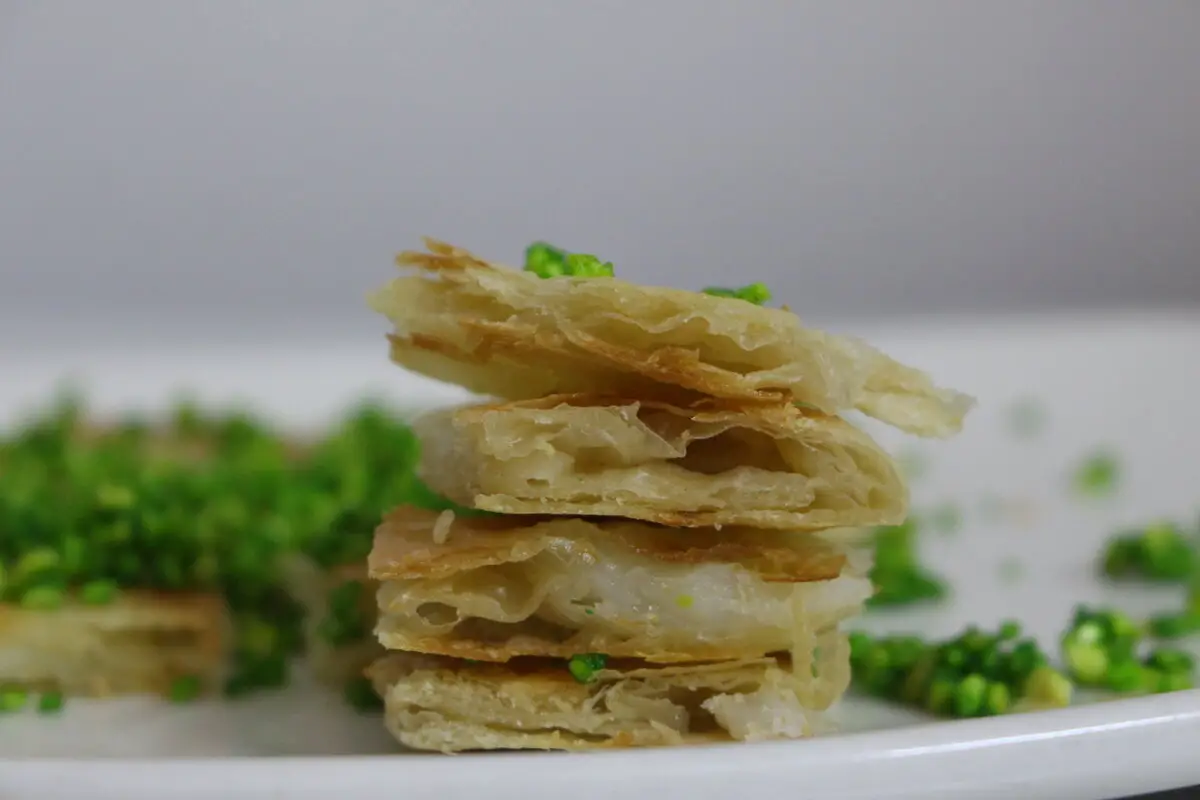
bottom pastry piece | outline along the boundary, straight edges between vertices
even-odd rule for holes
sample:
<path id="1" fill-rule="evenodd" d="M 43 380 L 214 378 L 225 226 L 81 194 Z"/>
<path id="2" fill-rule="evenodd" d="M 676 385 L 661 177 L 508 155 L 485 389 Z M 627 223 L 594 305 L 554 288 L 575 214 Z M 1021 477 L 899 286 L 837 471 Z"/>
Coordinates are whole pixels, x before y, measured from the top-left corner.
<path id="1" fill-rule="evenodd" d="M 42 690 L 57 690 L 69 695 L 97 696 L 166 692 L 174 679 L 191 675 L 207 687 L 216 681 L 225 661 L 229 624 L 225 606 L 220 596 L 200 594 L 177 594 L 129 591 L 105 607 L 69 602 L 59 609 L 44 612 L 0 604 L 0 683 Z"/>
<path id="2" fill-rule="evenodd" d="M 540 658 L 514 659 L 503 665 L 395 651 L 374 664 L 368 673 L 384 702 L 387 728 L 404 746 L 448 753 L 475 750 L 562 750 L 675 745 L 692 743 L 803 738 L 828 728 L 824 712 L 843 694 L 849 683 L 848 649 L 843 635 L 833 629 L 817 636 L 814 657 L 795 665 L 785 656 L 698 664 L 655 666 L 638 661 L 611 661 L 583 683 L 575 679 L 565 660 Z"/>

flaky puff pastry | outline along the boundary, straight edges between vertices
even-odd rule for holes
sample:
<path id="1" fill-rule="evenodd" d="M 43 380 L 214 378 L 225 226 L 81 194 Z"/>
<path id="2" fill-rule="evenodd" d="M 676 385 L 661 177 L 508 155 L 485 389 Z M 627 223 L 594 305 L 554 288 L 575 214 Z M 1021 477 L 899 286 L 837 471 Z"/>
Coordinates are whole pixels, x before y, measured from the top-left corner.
<path id="1" fill-rule="evenodd" d="M 590 521 L 576 518 L 465 517 L 402 506 L 387 516 L 377 531 L 369 562 L 370 576 L 380 582 L 378 636 L 383 647 L 499 663 L 520 656 L 568 657 L 588 651 L 658 663 L 754 658 L 793 647 L 801 631 L 819 633 L 858 613 L 873 590 L 866 576 L 871 552 L 856 540 L 839 543 L 815 534 L 789 534 L 741 529 L 672 529 L 623 520 Z"/>
<path id="2" fill-rule="evenodd" d="M 675 289 L 638 285 L 614 278 L 545 278 L 481 260 L 464 249 L 426 238 L 427 252 L 404 252 L 396 258 L 401 269 L 414 273 L 394 280 L 370 296 L 371 307 L 392 321 L 391 358 L 401 366 L 482 394 L 509 399 L 529 399 L 557 393 L 615 393 L 630 397 L 711 396 L 758 402 L 803 402 L 831 415 L 854 408 L 911 433 L 943 437 L 957 432 L 973 401 L 961 393 L 935 386 L 925 373 L 899 363 L 864 342 L 804 327 L 795 314 L 738 300 Z"/>
<path id="3" fill-rule="evenodd" d="M 421 475 L 432 488 L 462 505 L 500 513 L 619 516 L 679 527 L 737 525 L 790 530 L 899 524 L 907 516 L 907 490 L 891 458 L 860 430 L 838 418 L 788 405 L 749 405 L 703 401 L 686 408 L 655 401 L 639 401 L 591 395 L 560 395 L 540 399 L 442 410 L 418 418 L 413 425 L 422 445 Z"/>
<path id="4" fill-rule="evenodd" d="M 108 605 L 96 606 L 70 602 L 54 611 L 29 610 L 0 604 L 0 683 L 86 696 L 165 692 L 176 678 L 193 675 L 209 686 L 217 679 L 223 667 L 229 635 L 229 624 L 225 606 L 220 596 L 200 594 L 168 594 L 129 590 Z"/>
<path id="5" fill-rule="evenodd" d="M 507 664 L 473 664 L 454 659 L 406 653 L 391 654 L 374 665 L 368 672 L 384 703 L 387 729 L 406 747 L 443 752 L 507 749 L 576 750 L 802 738 L 827 726 L 823 713 L 847 687 L 849 671 L 844 652 L 833 646 L 821 670 L 827 675 L 823 683 L 812 677 L 808 687 L 798 690 L 786 659 L 767 658 L 658 668 L 635 662 L 612 662 L 589 683 L 577 683 L 561 660 L 529 659 Z"/>

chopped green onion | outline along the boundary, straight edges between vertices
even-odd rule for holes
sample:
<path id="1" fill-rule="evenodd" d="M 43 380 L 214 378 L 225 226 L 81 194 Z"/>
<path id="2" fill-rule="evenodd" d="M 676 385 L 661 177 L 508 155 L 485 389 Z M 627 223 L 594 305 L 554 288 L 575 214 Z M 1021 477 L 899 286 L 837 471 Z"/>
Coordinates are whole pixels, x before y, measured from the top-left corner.
<path id="1" fill-rule="evenodd" d="M 53 714 L 61 711 L 64 705 L 64 695 L 60 692 L 47 692 L 40 695 L 37 706 L 38 712 L 44 714 Z"/>
<path id="2" fill-rule="evenodd" d="M 110 484 L 101 484 L 96 490 L 96 501 L 101 508 L 112 510 L 126 510 L 131 508 L 135 505 L 137 498 L 133 491 L 129 487 Z"/>
<path id="3" fill-rule="evenodd" d="M 524 269 L 542 278 L 571 277 L 613 277 L 614 271 L 612 263 L 603 261 L 594 255 L 578 253 L 569 253 L 542 242 L 538 242 L 529 246 L 526 251 Z"/>
<path id="4" fill-rule="evenodd" d="M 1192 543 L 1177 526 L 1170 523 L 1158 522 L 1140 530 L 1115 536 L 1106 544 L 1102 561 L 1102 570 L 1105 575 L 1113 579 L 1132 578 L 1147 580 L 1176 582 L 1189 579 L 1197 565 L 1197 553 Z"/>
<path id="5" fill-rule="evenodd" d="M 772 294 L 766 285 L 762 283 L 753 283 L 737 288 L 708 287 L 702 290 L 703 293 L 715 296 L 742 300 L 758 306 L 763 305 L 771 300 Z"/>
<path id="6" fill-rule="evenodd" d="M 987 716 L 1003 714 L 1008 711 L 1011 703 L 1011 690 L 1003 683 L 994 680 L 988 684 L 981 708 L 982 714 Z"/>
<path id="7" fill-rule="evenodd" d="M 375 691 L 371 681 L 364 677 L 358 677 L 350 680 L 345 684 L 343 694 L 347 703 L 356 710 L 363 713 L 379 711 L 383 705 L 382 700 Z"/>
<path id="8" fill-rule="evenodd" d="M 684 609 L 691 608 L 694 603 L 694 598 L 690 595 L 682 594 L 677 596 L 675 600 L 677 606 Z"/>
<path id="9" fill-rule="evenodd" d="M 984 709 L 984 703 L 988 685 L 986 678 L 978 674 L 970 674 L 961 680 L 955 688 L 954 695 L 954 708 L 956 716 L 963 717 L 978 716 Z"/>
<path id="10" fill-rule="evenodd" d="M 1073 693 L 1073 686 L 1070 680 L 1063 674 L 1047 666 L 1042 666 L 1032 671 L 1024 684 L 1024 695 L 1033 704 L 1040 707 L 1064 707 L 1070 704 Z"/>
<path id="11" fill-rule="evenodd" d="M 526 248 L 524 269 L 537 275 L 542 278 L 560 277 L 566 274 L 565 262 L 567 256 L 566 252 L 542 242 L 537 242 Z"/>
<path id="12" fill-rule="evenodd" d="M 915 547 L 916 521 L 911 518 L 901 525 L 876 528 L 875 533 L 875 562 L 870 574 L 871 579 L 876 588 L 876 593 L 868 602 L 868 606 L 874 607 L 906 605 L 919 602 L 940 599 L 946 595 L 946 586 L 941 579 L 928 572 L 918 564 Z"/>
<path id="13" fill-rule="evenodd" d="M 64 594 L 61 588 L 53 585 L 39 585 L 26 590 L 20 597 L 20 606 L 26 609 L 40 611 L 46 611 L 55 610 L 61 607 L 64 601 Z"/>
<path id="14" fill-rule="evenodd" d="M 202 683 L 199 677 L 192 675 L 178 677 L 173 680 L 169 689 L 168 697 L 171 702 L 180 704 L 189 703 L 197 699 L 202 691 Z"/>
<path id="15" fill-rule="evenodd" d="M 851 663 L 855 682 L 874 696 L 920 707 L 934 714 L 961 717 L 983 716 L 1008 713 L 1018 701 L 1025 700 L 1043 705 L 1065 705 L 1070 699 L 1070 682 L 1046 665 L 1046 658 L 1032 640 L 1020 639 L 1020 625 L 1010 621 L 1002 624 L 996 634 L 987 634 L 975 628 L 968 628 L 956 637 L 940 642 L 925 642 L 913 636 L 872 637 L 859 631 L 850 635 Z M 1065 698 L 1061 686 L 1061 681 L 1066 681 Z"/>
<path id="16" fill-rule="evenodd" d="M 346 581 L 337 587 L 330 594 L 328 604 L 329 614 L 318 624 L 318 633 L 325 641 L 334 646 L 341 646 L 360 639 L 369 634 L 369 626 L 361 607 L 364 585 L 361 581 Z"/>
<path id="17" fill-rule="evenodd" d="M 1098 452 L 1085 460 L 1077 469 L 1075 475 L 1075 486 L 1080 493 L 1093 496 L 1098 496 L 1110 494 L 1115 490 L 1120 474 L 1119 465 L 1114 455 L 1107 452 Z"/>
<path id="18" fill-rule="evenodd" d="M 79 591 L 79 598 L 82 603 L 89 605 L 105 605 L 114 601 L 119 593 L 119 589 L 115 581 L 108 579 L 99 579 L 84 584 Z"/>
<path id="19" fill-rule="evenodd" d="M 23 582 L 36 575 L 54 570 L 59 565 L 61 558 L 58 552 L 48 547 L 36 547 L 23 554 L 17 562 L 14 571 L 14 580 Z"/>
<path id="20" fill-rule="evenodd" d="M 602 654 L 590 653 L 588 654 L 579 654 L 572 656 L 568 663 L 568 670 L 577 682 L 585 684 L 594 681 L 597 673 L 604 668 L 607 662 L 607 656 Z"/>
<path id="21" fill-rule="evenodd" d="M 1063 653 L 1070 673 L 1081 685 L 1096 686 L 1120 693 L 1173 691 L 1177 688 L 1191 688 L 1195 663 L 1189 653 L 1167 648 L 1152 650 L 1143 658 L 1138 658 L 1143 631 L 1125 615 L 1118 612 L 1079 607 L 1062 641 Z M 1152 633 L 1163 628 L 1161 621 L 1148 626 Z"/>
<path id="22" fill-rule="evenodd" d="M 1177 613 L 1162 614 L 1151 617 L 1147 624 L 1148 630 L 1152 636 L 1162 639 L 1174 639 L 1186 637 L 1200 632 L 1200 615 L 1190 611 Z"/>
<path id="23" fill-rule="evenodd" d="M 9 713 L 17 711 L 25 707 L 29 698 L 28 692 L 20 687 L 9 686 L 0 688 L 0 713 Z"/>
<path id="24" fill-rule="evenodd" d="M 612 262 L 603 262 L 594 255 L 582 254 L 569 254 L 565 260 L 566 275 L 577 277 L 612 277 L 614 273 Z"/>
<path id="25" fill-rule="evenodd" d="M 1190 673 L 1176 672 L 1178 673 L 1154 673 L 1158 681 L 1148 690 L 1158 693 L 1165 693 L 1190 689 L 1195 688 L 1195 683 L 1194 676 Z"/>

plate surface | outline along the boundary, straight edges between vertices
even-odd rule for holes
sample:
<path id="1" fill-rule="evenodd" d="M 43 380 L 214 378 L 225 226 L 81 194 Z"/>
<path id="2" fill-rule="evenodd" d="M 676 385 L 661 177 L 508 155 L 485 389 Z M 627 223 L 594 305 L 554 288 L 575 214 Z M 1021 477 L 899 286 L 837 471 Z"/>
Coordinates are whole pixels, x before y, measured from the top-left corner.
<path id="1" fill-rule="evenodd" d="M 59 719 L 20 714 L 0 719 L 0 797 L 71 797 L 107 798 L 403 796 L 407 798 L 487 796 L 491 800 L 536 797 L 723 797 L 761 792 L 798 798 L 1112 797 L 1200 783 L 1200 691 L 1082 704 L 1065 710 L 946 723 L 852 696 L 839 709 L 842 733 L 813 741 L 584 755 L 399 756 L 375 718 L 357 716 L 301 676 L 288 691 L 233 703 L 214 701 L 181 708 L 149 700 L 71 703 Z M 953 504 L 964 522 L 957 532 L 925 532 L 922 544 L 929 565 L 949 578 L 954 596 L 945 604 L 913 612 L 870 614 L 861 627 L 947 635 L 972 622 L 987 626 L 1015 617 L 1051 651 L 1076 602 L 1115 604 L 1139 614 L 1179 604 L 1179 589 L 1111 588 L 1093 578 L 1099 545 L 1116 528 L 1166 517 L 1193 524 L 1200 505 L 1195 454 L 1200 451 L 1200 429 L 1194 410 L 1200 384 L 1200 316 L 1078 315 L 940 322 L 858 331 L 894 355 L 931 371 L 939 381 L 974 394 L 980 402 L 959 439 L 925 443 L 867 425 L 913 467 L 914 511 Z M 248 402 L 295 426 L 316 426 L 366 392 L 417 408 L 463 398 L 457 390 L 407 375 L 387 365 L 377 342 L 340 345 L 234 348 L 23 351 L 10 344 L 1 349 L 0 424 L 11 424 L 70 376 L 76 379 L 100 412 L 159 407 L 184 387 L 210 403 Z M 1084 500 L 1072 491 L 1071 476 L 1080 461 L 1103 447 L 1119 456 L 1120 488 L 1109 496 Z M 1019 407 L 1041 420 L 1033 434 L 1017 432 Z"/>

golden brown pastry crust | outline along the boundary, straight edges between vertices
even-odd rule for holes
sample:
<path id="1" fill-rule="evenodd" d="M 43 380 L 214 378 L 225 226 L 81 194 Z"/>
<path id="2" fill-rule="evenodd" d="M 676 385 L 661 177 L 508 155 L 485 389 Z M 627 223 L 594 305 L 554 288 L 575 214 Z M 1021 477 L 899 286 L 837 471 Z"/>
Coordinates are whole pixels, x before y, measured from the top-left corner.
<path id="1" fill-rule="evenodd" d="M 458 384 L 477 393 L 512 399 L 526 399 L 561 393 L 613 393 L 639 398 L 720 397 L 753 402 L 802 402 L 832 415 L 853 408 L 917 435 L 944 436 L 957 432 L 973 401 L 960 393 L 935 386 L 923 372 L 901 364 L 861 341 L 805 328 L 793 313 L 736 300 L 669 288 L 642 286 L 617 279 L 543 278 L 482 260 L 465 250 L 426 238 L 427 252 L 404 252 L 397 257 L 398 265 L 417 274 L 396 279 L 370 296 L 371 307 L 392 320 L 391 357 L 396 363 L 434 378 Z"/>
<path id="2" fill-rule="evenodd" d="M 568 657 L 579 652 L 597 652 L 661 663 L 746 658 L 789 649 L 795 640 L 798 613 L 813 632 L 820 632 L 857 613 L 872 590 L 865 574 L 869 553 L 856 546 L 838 544 L 817 535 L 741 530 L 677 530 L 622 520 L 591 521 L 575 518 L 460 517 L 453 522 L 444 543 L 433 540 L 439 514 L 406 506 L 391 513 L 377 531 L 369 563 L 371 577 L 380 581 L 378 636 L 384 647 L 499 662 L 522 656 Z"/>
<path id="3" fill-rule="evenodd" d="M 445 752 L 506 749 L 576 750 L 794 738 L 810 735 L 823 724 L 822 712 L 828 705 L 806 705 L 793 690 L 787 663 L 770 658 L 668 667 L 651 667 L 633 662 L 613 662 L 590 683 L 582 684 L 572 678 L 564 662 L 533 659 L 503 665 L 483 664 L 394 652 L 372 666 L 368 673 L 384 702 L 386 726 L 402 744 L 415 749 Z"/>
<path id="4" fill-rule="evenodd" d="M 619 516 L 678 527 L 738 525 L 790 530 L 899 524 L 907 514 L 907 490 L 891 458 L 862 431 L 836 417 L 787 405 L 757 405 L 704 401 L 686 408 L 666 403 L 586 395 L 557 395 L 541 399 L 440 410 L 417 419 L 413 426 L 422 443 L 421 477 L 435 490 L 463 505 L 506 514 Z"/>
<path id="5" fill-rule="evenodd" d="M 0 604 L 0 682 L 85 696 L 165 692 L 176 678 L 195 675 L 208 685 L 215 681 L 223 667 L 229 635 L 229 625 L 224 602 L 218 595 L 126 591 L 109 605 L 95 606 L 72 602 L 55 611 L 36 611 Z"/>

